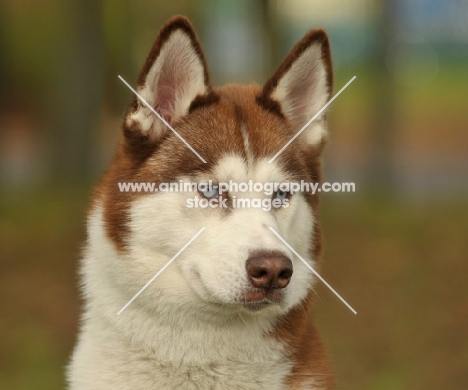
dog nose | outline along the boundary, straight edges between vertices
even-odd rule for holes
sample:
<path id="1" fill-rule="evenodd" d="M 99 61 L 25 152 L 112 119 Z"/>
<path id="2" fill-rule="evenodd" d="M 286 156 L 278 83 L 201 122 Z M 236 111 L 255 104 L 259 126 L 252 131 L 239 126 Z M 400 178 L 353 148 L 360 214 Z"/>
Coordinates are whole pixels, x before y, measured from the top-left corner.
<path id="1" fill-rule="evenodd" d="M 275 288 L 284 288 L 289 284 L 293 271 L 292 263 L 290 259 L 281 254 L 272 253 L 270 254 L 259 254 L 250 256 L 246 263 L 247 274 L 250 282 L 254 287 L 266 289 Z"/>

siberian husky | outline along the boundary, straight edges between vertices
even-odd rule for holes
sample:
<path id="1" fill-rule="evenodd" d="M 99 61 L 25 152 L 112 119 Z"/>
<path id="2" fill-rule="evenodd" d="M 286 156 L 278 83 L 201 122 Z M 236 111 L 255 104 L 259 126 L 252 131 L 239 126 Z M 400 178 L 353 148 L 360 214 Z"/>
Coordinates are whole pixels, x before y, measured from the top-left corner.
<path id="1" fill-rule="evenodd" d="M 326 115 L 322 114 L 277 156 L 277 152 L 329 101 L 332 85 L 332 71 L 328 37 L 322 29 L 312 29 L 298 43 L 270 79 L 263 85 L 212 87 L 201 46 L 189 21 L 177 15 L 163 26 L 140 73 L 136 90 L 152 109 L 135 95 L 124 117 L 121 138 L 114 160 L 98 185 L 89 212 L 87 241 L 81 268 L 82 288 L 85 304 L 79 336 L 68 370 L 69 390 L 270 389 L 333 389 L 333 375 L 311 314 L 316 279 L 290 248 L 318 269 L 321 248 L 321 237 L 318 213 L 318 194 L 277 190 L 271 195 L 250 191 L 230 190 L 220 194 L 217 185 L 191 191 L 122 191 L 119 183 L 204 183 L 239 182 L 277 183 L 302 181 L 320 182 L 320 156 L 327 136 Z M 279 200 L 283 207 L 267 209 L 255 207 L 233 208 L 235 198 Z M 189 207 L 188 199 L 210 200 L 219 197 L 228 207 Z M 125 310 L 120 311 L 149 280 L 166 265 L 167 266 Z"/>

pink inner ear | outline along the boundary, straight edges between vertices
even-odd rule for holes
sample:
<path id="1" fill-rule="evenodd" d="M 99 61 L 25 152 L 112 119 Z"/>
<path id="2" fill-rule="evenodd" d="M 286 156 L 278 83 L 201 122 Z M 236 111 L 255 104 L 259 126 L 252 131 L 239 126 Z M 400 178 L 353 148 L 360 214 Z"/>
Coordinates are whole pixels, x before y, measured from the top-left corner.
<path id="1" fill-rule="evenodd" d="M 295 81 L 290 90 L 288 94 L 288 97 L 290 100 L 291 107 L 293 111 L 292 114 L 300 119 L 302 116 L 307 115 L 308 109 L 310 105 L 315 103 L 310 101 L 310 99 L 314 94 L 315 84 L 314 80 L 308 80 L 300 79 Z"/>
<path id="2" fill-rule="evenodd" d="M 159 84 L 157 88 L 157 99 L 154 106 L 155 110 L 169 123 L 171 123 L 174 114 L 175 104 L 175 89 L 169 85 L 163 85 Z"/>

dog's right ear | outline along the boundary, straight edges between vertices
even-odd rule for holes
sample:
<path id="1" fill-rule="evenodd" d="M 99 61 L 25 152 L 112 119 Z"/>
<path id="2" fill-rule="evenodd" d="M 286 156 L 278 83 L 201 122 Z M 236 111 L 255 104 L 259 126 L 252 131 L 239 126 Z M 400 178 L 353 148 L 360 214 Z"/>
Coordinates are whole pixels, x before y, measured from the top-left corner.
<path id="1" fill-rule="evenodd" d="M 209 96 L 211 92 L 205 58 L 195 33 L 188 19 L 181 16 L 177 16 L 170 19 L 162 28 L 149 54 L 139 77 L 137 91 L 171 126 L 183 117 L 189 113 L 191 103 L 199 96 Z M 138 138 L 148 139 L 152 143 L 159 141 L 169 130 L 165 124 L 143 103 L 136 96 L 128 112 L 125 122 L 127 129 L 126 134 L 130 129 L 133 139 L 138 134 Z"/>

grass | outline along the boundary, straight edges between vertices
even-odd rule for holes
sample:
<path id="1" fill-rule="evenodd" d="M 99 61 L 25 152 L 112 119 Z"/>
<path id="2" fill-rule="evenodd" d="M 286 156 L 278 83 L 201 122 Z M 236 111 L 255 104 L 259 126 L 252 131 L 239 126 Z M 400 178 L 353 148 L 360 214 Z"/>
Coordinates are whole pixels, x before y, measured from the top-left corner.
<path id="1" fill-rule="evenodd" d="M 1 344 L 0 351 L 0 388 L 16 390 L 41 389 L 50 390 L 63 388 L 63 372 L 76 332 L 78 305 L 75 273 L 79 254 L 79 249 L 84 237 L 84 223 L 86 194 L 84 190 L 68 191 L 57 189 L 39 191 L 21 196 L 4 194 L 0 200 L 1 209 L 5 211 L 0 222 L 0 243 L 2 263 L 2 271 L 0 275 L 1 316 L 0 321 Z"/>
<path id="2" fill-rule="evenodd" d="M 375 199 L 363 197 L 347 203 L 324 199 L 323 218 L 326 241 L 325 262 L 322 272 L 358 311 L 356 318 L 320 286 L 321 304 L 319 310 L 321 329 L 329 342 L 343 389 L 425 389 L 429 388 L 464 389 L 468 380 L 468 358 L 467 347 L 468 331 L 463 320 L 468 313 L 466 274 L 468 270 L 468 243 L 466 239 L 468 228 L 468 208 L 465 200 L 446 202 L 419 202 L 388 199 Z"/>

